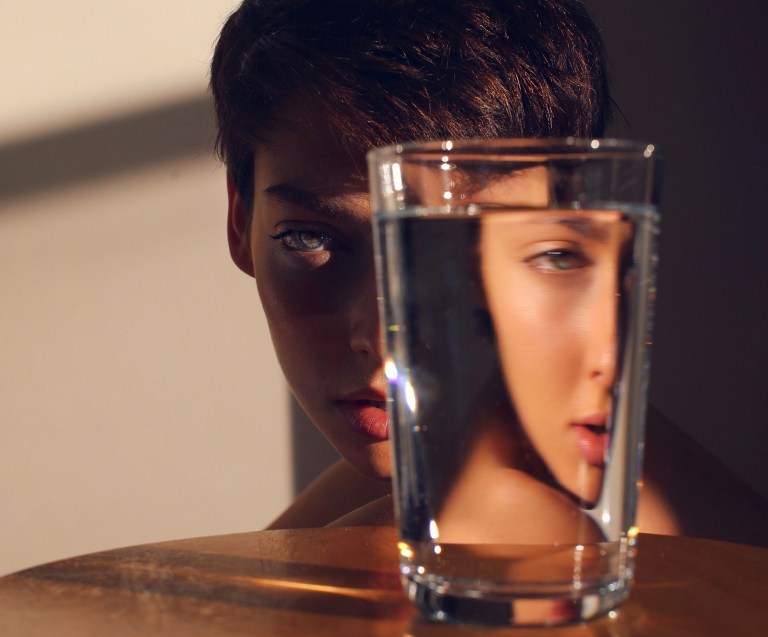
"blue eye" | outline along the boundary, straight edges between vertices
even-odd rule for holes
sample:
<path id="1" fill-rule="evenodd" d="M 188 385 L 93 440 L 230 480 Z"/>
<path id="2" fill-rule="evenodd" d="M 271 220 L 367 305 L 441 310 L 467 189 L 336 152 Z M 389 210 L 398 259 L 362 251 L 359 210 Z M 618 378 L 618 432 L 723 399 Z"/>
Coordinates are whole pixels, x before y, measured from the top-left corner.
<path id="1" fill-rule="evenodd" d="M 313 252 L 318 252 L 332 248 L 332 239 L 327 235 L 318 231 L 292 228 L 270 236 L 271 239 L 282 242 L 286 249 L 294 251 Z"/>

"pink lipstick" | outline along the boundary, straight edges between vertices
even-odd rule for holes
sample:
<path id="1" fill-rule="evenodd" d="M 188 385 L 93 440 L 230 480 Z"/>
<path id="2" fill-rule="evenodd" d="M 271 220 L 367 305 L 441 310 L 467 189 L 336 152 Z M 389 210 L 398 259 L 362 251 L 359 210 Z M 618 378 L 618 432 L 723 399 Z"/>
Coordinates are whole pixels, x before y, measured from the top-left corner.
<path id="1" fill-rule="evenodd" d="M 336 404 L 339 410 L 355 431 L 375 440 L 386 440 L 389 436 L 389 424 L 385 401 L 379 400 L 367 399 L 351 399 L 339 400 Z"/>
<path id="2" fill-rule="evenodd" d="M 580 419 L 573 423 L 572 430 L 574 434 L 579 451 L 586 462 L 594 466 L 604 466 L 608 442 L 607 423 L 607 419 L 605 413 L 596 413 Z"/>

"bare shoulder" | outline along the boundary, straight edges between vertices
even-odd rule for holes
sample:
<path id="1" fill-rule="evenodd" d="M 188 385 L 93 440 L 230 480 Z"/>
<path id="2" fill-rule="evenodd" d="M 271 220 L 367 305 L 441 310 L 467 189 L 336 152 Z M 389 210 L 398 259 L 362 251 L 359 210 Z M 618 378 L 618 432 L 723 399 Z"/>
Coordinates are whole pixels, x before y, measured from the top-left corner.
<path id="1" fill-rule="evenodd" d="M 605 537 L 588 514 L 560 491 L 518 469 L 488 464 L 478 466 L 463 475 L 445 502 L 438 521 L 442 541 L 471 544 L 533 545 L 545 543 L 574 544 L 590 541 L 599 542 Z"/>
<path id="2" fill-rule="evenodd" d="M 325 526 L 375 501 L 388 496 L 391 492 L 391 484 L 366 477 L 355 470 L 345 460 L 340 460 L 325 471 L 304 490 L 297 497 L 285 511 L 269 525 L 268 529 L 303 528 Z"/>

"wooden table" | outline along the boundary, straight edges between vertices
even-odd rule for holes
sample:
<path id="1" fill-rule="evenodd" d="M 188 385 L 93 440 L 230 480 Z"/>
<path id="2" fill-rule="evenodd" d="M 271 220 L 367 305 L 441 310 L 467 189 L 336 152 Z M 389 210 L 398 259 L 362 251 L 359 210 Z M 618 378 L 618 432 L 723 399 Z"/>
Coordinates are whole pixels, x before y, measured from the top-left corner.
<path id="1" fill-rule="evenodd" d="M 768 549 L 712 541 L 640 535 L 636 587 L 614 618 L 607 617 L 586 625 L 544 630 L 492 629 L 434 624 L 421 620 L 402 594 L 397 573 L 394 531 L 384 527 L 360 527 L 347 529 L 313 529 L 258 532 L 174 541 L 102 552 L 48 564 L 0 578 L 0 635 L 13 637 L 107 635 L 112 637 L 170 635 L 188 636 L 209 635 L 376 637 L 462 637 L 599 636 L 768 636 Z"/>

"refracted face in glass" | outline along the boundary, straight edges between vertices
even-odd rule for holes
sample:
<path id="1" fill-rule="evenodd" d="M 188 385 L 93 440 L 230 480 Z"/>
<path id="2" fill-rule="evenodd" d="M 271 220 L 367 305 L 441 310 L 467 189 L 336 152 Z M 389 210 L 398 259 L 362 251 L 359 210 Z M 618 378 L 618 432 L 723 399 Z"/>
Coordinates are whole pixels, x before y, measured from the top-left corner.
<path id="1" fill-rule="evenodd" d="M 483 219 L 480 240 L 481 272 L 488 309 L 492 322 L 502 372 L 509 397 L 523 431 L 560 486 L 586 503 L 595 503 L 600 493 L 608 444 L 616 374 L 619 303 L 621 297 L 622 259 L 632 227 L 618 212 L 576 213 L 559 210 L 498 215 L 491 214 Z"/>

